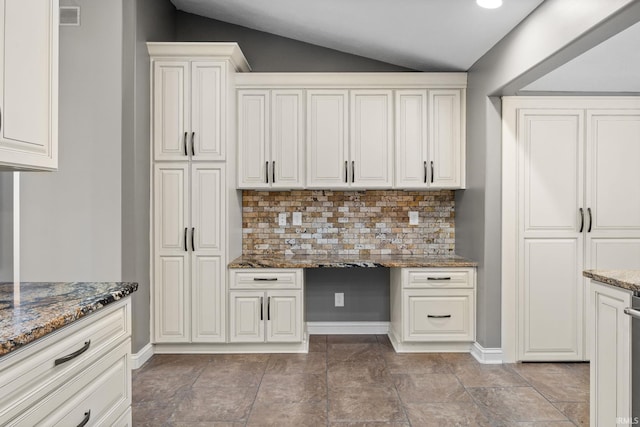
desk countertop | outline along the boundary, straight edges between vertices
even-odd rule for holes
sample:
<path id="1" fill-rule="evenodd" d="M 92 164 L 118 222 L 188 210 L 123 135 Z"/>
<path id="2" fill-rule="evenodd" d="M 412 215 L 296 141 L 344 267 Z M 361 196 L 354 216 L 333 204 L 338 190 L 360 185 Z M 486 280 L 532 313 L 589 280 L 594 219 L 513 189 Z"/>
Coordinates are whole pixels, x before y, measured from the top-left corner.
<path id="1" fill-rule="evenodd" d="M 139 284 L 132 282 L 38 282 L 36 283 L 0 283 L 0 357 L 42 337 L 136 291 Z"/>
<path id="2" fill-rule="evenodd" d="M 352 268 L 365 267 L 414 268 L 428 267 L 433 268 L 460 267 L 476 267 L 477 263 L 456 255 L 383 255 L 362 257 L 346 255 L 323 256 L 311 255 L 244 255 L 229 263 L 229 268 L 239 269 L 244 268 Z"/>

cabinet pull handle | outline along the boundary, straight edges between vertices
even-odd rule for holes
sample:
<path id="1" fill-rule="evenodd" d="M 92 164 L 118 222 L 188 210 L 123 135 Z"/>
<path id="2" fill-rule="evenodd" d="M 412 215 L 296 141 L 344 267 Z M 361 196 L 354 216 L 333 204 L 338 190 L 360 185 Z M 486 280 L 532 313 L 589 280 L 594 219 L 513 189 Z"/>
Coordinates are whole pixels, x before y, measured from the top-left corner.
<path id="1" fill-rule="evenodd" d="M 91 416 L 91 412 L 89 409 L 89 411 L 84 413 L 84 418 L 82 421 L 77 427 L 84 427 L 89 421 Z"/>
<path id="2" fill-rule="evenodd" d="M 272 183 L 275 183 L 276 180 L 275 161 L 272 161 Z"/>
<path id="3" fill-rule="evenodd" d="M 278 280 L 277 276 L 276 278 L 268 278 L 254 277 L 253 280 L 256 281 L 276 281 Z"/>
<path id="4" fill-rule="evenodd" d="M 581 218 L 580 228 L 579 233 L 582 233 L 584 228 L 584 211 L 582 207 L 578 209 L 579 210 Z"/>
<path id="5" fill-rule="evenodd" d="M 184 250 L 186 252 L 188 252 L 187 241 L 187 230 L 188 230 L 185 226 L 184 233 L 184 240 L 183 238 Z"/>
<path id="6" fill-rule="evenodd" d="M 260 319 L 261 321 L 264 320 L 263 317 L 263 297 L 260 297 Z"/>
<path id="7" fill-rule="evenodd" d="M 271 297 L 268 297 L 267 302 L 267 320 L 270 320 L 270 303 Z"/>
<path id="8" fill-rule="evenodd" d="M 445 315 L 427 315 L 428 318 L 449 318 L 453 317 L 449 314 Z"/>
<path id="9" fill-rule="evenodd" d="M 269 183 L 269 163 L 270 162 L 266 161 L 265 170 L 265 182 L 268 183 Z"/>
<path id="10" fill-rule="evenodd" d="M 196 252 L 195 251 L 195 241 L 194 243 L 195 237 L 194 239 L 195 233 L 195 229 L 193 226 L 191 236 L 191 241 L 192 251 Z"/>
<path id="11" fill-rule="evenodd" d="M 427 277 L 427 281 L 445 280 L 451 280 L 451 277 Z"/>
<path id="12" fill-rule="evenodd" d="M 423 167 L 424 171 L 424 183 L 427 183 L 428 176 L 427 167 L 427 161 L 424 161 Z"/>
<path id="13" fill-rule="evenodd" d="M 60 358 L 54 360 L 54 366 L 56 366 L 67 362 L 77 357 L 88 350 L 90 346 L 91 340 L 87 340 L 84 344 L 84 346 L 78 350 L 74 352 Z"/>
<path id="14" fill-rule="evenodd" d="M 188 156 L 187 138 L 188 132 L 184 132 L 183 144 L 184 146 L 184 155 L 187 156 Z"/>
<path id="15" fill-rule="evenodd" d="M 195 157 L 195 144 L 194 142 L 195 132 L 192 132 L 191 135 L 191 147 L 192 157 Z"/>
<path id="16" fill-rule="evenodd" d="M 636 319 L 640 319 L 640 311 L 631 307 L 627 307 L 623 309 L 624 313 Z"/>
<path id="17" fill-rule="evenodd" d="M 355 181 L 355 161 L 352 161 L 352 177 L 351 182 L 354 183 Z"/>
<path id="18" fill-rule="evenodd" d="M 591 209 L 589 208 L 587 208 L 587 211 L 589 215 L 589 226 L 587 232 L 590 233 L 592 229 L 592 225 L 593 221 Z"/>
<path id="19" fill-rule="evenodd" d="M 430 163 L 431 174 L 431 178 L 430 182 L 433 183 L 434 181 L 434 163 L 432 160 Z"/>
<path id="20" fill-rule="evenodd" d="M 349 162 L 345 161 L 345 183 L 348 183 L 348 163 Z"/>

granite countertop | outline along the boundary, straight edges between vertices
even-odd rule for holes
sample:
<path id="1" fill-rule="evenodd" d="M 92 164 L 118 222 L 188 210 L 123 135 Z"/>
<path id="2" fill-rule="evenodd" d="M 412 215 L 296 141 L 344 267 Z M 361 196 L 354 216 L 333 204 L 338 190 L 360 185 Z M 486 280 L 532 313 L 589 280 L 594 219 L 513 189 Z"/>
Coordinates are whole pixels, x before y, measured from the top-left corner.
<path id="1" fill-rule="evenodd" d="M 584 276 L 591 279 L 617 287 L 632 291 L 636 293 L 640 292 L 640 270 L 587 270 L 583 272 Z"/>
<path id="2" fill-rule="evenodd" d="M 136 291 L 139 285 L 134 282 L 35 282 L 33 283 L 0 283 L 0 357 L 40 338 Z"/>
<path id="3" fill-rule="evenodd" d="M 372 255 L 364 257 L 359 257 L 355 255 L 335 255 L 331 256 L 305 255 L 244 255 L 229 263 L 229 268 L 239 269 L 244 268 L 341 268 L 366 267 L 412 268 L 429 267 L 437 268 L 450 267 L 476 267 L 477 263 L 456 255 Z"/>

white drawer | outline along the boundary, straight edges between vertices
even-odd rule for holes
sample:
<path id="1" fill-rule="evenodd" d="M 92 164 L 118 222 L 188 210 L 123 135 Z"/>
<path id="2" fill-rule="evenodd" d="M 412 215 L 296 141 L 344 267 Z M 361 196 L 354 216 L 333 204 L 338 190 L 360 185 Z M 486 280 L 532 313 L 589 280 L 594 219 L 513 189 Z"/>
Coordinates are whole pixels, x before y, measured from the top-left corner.
<path id="1" fill-rule="evenodd" d="M 404 297 L 404 327 L 403 337 L 405 341 L 438 341 L 442 342 L 465 341 L 473 341 L 475 337 L 474 323 L 475 325 L 474 290 L 452 290 L 416 290 L 406 291 Z"/>
<path id="2" fill-rule="evenodd" d="M 405 288 L 473 288 L 474 284 L 473 275 L 475 270 L 463 268 L 456 268 L 454 269 L 406 269 L 403 271 L 404 277 L 403 283 Z"/>
<path id="3" fill-rule="evenodd" d="M 257 269 L 232 269 L 230 276 L 230 289 L 301 289 L 303 282 L 303 269 L 275 269 L 259 268 Z"/>
<path id="4" fill-rule="evenodd" d="M 127 300 L 110 305 L 75 322 L 0 359 L 0 425 L 12 418 L 45 396 L 51 393 L 62 384 L 93 363 L 121 341 L 130 336 L 130 305 Z M 65 362 L 56 365 L 56 360 L 60 361 L 74 353 L 80 353 Z"/>
<path id="5" fill-rule="evenodd" d="M 129 358 L 130 354 L 130 340 L 128 339 L 101 359 L 78 375 L 55 392 L 38 401 L 33 407 L 11 422 L 10 426 L 30 426 L 42 425 L 63 427 L 80 425 L 84 421 L 87 426 L 102 425 L 111 425 L 123 415 L 131 405 L 131 399 L 130 388 L 131 378 Z"/>

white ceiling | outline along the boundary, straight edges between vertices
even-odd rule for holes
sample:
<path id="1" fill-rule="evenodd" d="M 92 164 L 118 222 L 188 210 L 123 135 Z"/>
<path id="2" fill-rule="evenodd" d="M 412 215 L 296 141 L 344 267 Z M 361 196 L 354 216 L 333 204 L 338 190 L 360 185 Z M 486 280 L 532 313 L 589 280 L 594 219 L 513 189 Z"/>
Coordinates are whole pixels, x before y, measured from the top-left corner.
<path id="1" fill-rule="evenodd" d="M 179 10 L 314 44 L 422 71 L 465 71 L 540 4 L 544 0 L 506 0 L 501 8 L 491 10 L 479 8 L 473 0 L 196 0 L 170 0 Z"/>

